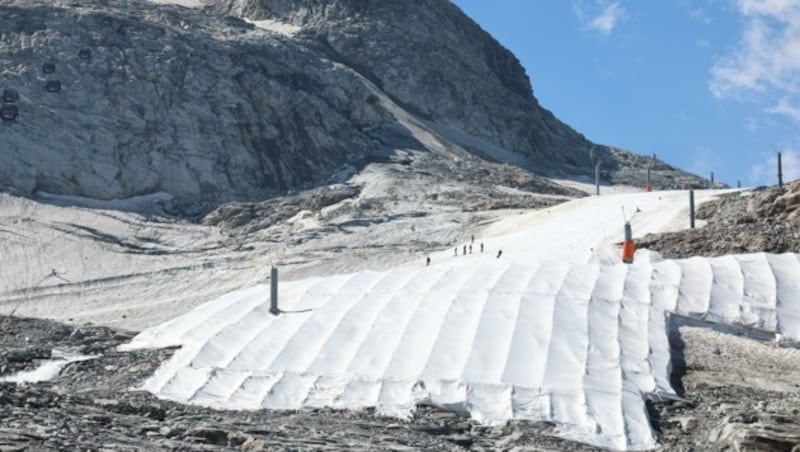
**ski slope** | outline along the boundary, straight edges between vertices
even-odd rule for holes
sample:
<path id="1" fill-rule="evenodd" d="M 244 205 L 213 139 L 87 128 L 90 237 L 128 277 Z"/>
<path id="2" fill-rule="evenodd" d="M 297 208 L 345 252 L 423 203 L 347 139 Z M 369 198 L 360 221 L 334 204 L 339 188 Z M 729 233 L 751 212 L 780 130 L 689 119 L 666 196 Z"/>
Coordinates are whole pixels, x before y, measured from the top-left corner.
<path id="1" fill-rule="evenodd" d="M 142 332 L 125 349 L 183 346 L 142 388 L 166 399 L 228 409 L 290 409 L 321 406 L 345 408 L 375 407 L 382 413 L 405 417 L 421 401 L 468 412 L 475 419 L 490 426 L 513 418 L 555 422 L 563 438 L 619 450 L 657 447 L 644 405 L 645 396 L 676 397 L 669 383 L 670 361 L 666 314 L 673 312 L 718 322 L 750 326 L 781 333 L 785 338 L 800 340 L 800 260 L 797 255 L 747 255 L 662 261 L 640 251 L 633 266 L 620 264 L 613 244 L 622 238 L 622 210 L 639 213 L 632 219 L 635 235 L 679 229 L 686 226 L 687 192 L 667 192 L 582 198 L 547 210 L 511 217 L 489 229 L 494 235 L 477 239 L 471 256 L 446 250 L 433 255 L 433 266 L 406 264 L 385 272 L 366 271 L 280 283 L 280 316 L 269 314 L 269 286 L 259 286 L 232 292 L 161 325 Z M 476 251 L 477 242 L 485 242 L 486 253 Z M 700 193 L 699 201 L 712 195 Z"/>

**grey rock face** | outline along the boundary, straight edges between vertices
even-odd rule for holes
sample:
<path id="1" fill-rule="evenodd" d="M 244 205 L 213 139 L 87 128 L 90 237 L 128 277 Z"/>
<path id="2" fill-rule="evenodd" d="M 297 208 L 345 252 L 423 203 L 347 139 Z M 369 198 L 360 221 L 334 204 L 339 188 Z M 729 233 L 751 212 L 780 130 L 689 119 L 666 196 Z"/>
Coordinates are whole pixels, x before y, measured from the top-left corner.
<path id="1" fill-rule="evenodd" d="M 414 113 L 444 125 L 452 125 L 504 148 L 525 154 L 534 160 L 533 169 L 545 169 L 554 164 L 589 165 L 584 155 L 591 143 L 540 106 L 535 98 L 527 75 L 515 56 L 447 0 L 406 0 L 387 2 L 368 2 L 353 0 L 290 1 L 286 0 L 229 0 L 218 2 L 224 12 L 254 19 L 274 19 L 288 21 L 302 28 L 299 38 L 310 47 L 318 49 L 331 59 L 346 64 L 374 82 L 394 100 Z"/>
<path id="2" fill-rule="evenodd" d="M 0 38 L 2 86 L 16 89 L 20 93 L 18 121 L 1 124 L 0 185 L 9 185 L 27 192 L 42 191 L 108 199 L 160 191 L 193 198 L 253 197 L 326 178 L 344 161 L 357 161 L 377 145 L 365 132 L 383 122 L 387 117 L 358 76 L 285 39 L 255 30 L 252 26 L 185 8 L 142 4 L 122 10 L 87 7 L 49 7 L 32 3 L 24 7 L 4 7 L 0 12 L 0 30 L 17 30 Z M 59 94 L 44 90 L 47 80 L 59 80 L 63 88 Z M 54 73 L 42 73 L 42 62 L 54 61 Z M 92 49 L 91 60 L 78 57 L 83 48 Z"/>
<path id="3" fill-rule="evenodd" d="M 22 0 L 0 8 L 0 88 L 19 92 L 17 120 L 0 122 L 0 185 L 31 193 L 39 191 L 111 199 L 161 191 L 197 201 L 260 200 L 288 189 L 307 188 L 323 184 L 346 163 L 358 170 L 386 148 L 439 152 L 444 148 L 466 151 L 486 160 L 511 163 L 537 173 L 588 174 L 590 165 L 587 152 L 592 144 L 537 104 L 527 76 L 516 58 L 447 0 L 368 2 L 353 0 L 204 0 L 205 8 L 191 8 L 140 1 L 62 1 Z M 414 127 L 431 129 L 439 142 L 396 143 L 391 135 Z M 504 150 L 500 155 L 435 134 L 446 127 Z M 606 180 L 629 180 L 622 170 L 634 167 L 601 145 L 608 161 Z M 262 29 L 245 20 L 264 20 L 299 29 L 294 33 Z"/>

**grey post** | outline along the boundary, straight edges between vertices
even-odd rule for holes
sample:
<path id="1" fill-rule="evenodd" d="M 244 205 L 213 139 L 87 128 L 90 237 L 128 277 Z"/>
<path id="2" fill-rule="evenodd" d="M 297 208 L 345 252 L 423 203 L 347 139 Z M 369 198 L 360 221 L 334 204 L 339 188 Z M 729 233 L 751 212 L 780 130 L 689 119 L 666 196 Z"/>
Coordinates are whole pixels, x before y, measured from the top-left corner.
<path id="1" fill-rule="evenodd" d="M 714 173 L 712 170 L 710 173 L 710 182 L 713 189 L 714 181 Z"/>
<path id="2" fill-rule="evenodd" d="M 690 190 L 689 192 L 690 206 L 690 228 L 693 229 L 695 228 L 695 209 L 694 194 L 694 190 Z"/>
<path id="3" fill-rule="evenodd" d="M 782 188 L 783 184 L 782 163 L 782 156 L 781 152 L 778 152 L 777 155 L 778 176 L 778 180 L 779 188 Z"/>
<path id="4" fill-rule="evenodd" d="M 741 181 L 739 180 L 737 180 L 737 188 L 741 188 Z"/>
<path id="5" fill-rule="evenodd" d="M 596 194 L 600 196 L 600 187 L 599 183 L 600 179 L 600 167 L 601 163 L 602 162 L 598 161 L 595 167 L 595 176 Z"/>
<path id="6" fill-rule="evenodd" d="M 651 184 L 651 168 L 647 168 L 646 175 L 646 186 L 650 186 Z"/>
<path id="7" fill-rule="evenodd" d="M 270 313 L 274 315 L 279 315 L 280 311 L 278 307 L 278 271 L 277 267 L 273 265 L 271 268 L 271 274 L 270 276 L 271 280 L 270 309 Z"/>

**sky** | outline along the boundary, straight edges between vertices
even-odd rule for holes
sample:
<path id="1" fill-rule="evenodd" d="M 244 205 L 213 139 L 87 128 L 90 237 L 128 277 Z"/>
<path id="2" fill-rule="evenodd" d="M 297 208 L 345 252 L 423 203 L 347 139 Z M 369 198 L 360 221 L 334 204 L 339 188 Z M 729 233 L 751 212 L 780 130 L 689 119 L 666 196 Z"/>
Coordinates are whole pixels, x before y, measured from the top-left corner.
<path id="1" fill-rule="evenodd" d="M 782 152 L 784 182 L 800 178 L 800 0 L 662 0 L 654 1 L 614 0 L 453 0 L 462 10 L 518 57 L 530 78 L 534 93 L 542 106 L 594 142 L 649 155 L 656 153 L 661 160 L 708 178 L 713 170 L 715 179 L 735 187 L 777 184 L 776 153 Z"/>

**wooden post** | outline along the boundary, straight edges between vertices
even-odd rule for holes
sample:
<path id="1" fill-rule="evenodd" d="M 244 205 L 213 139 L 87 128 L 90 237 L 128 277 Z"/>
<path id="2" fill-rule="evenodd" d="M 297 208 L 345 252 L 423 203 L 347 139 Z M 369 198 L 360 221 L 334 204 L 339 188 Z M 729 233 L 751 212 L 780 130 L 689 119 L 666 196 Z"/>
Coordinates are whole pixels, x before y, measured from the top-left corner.
<path id="1" fill-rule="evenodd" d="M 782 156 L 781 152 L 778 152 L 777 155 L 778 176 L 778 180 L 779 188 L 783 188 L 782 167 Z"/>
<path id="2" fill-rule="evenodd" d="M 690 200 L 690 228 L 693 229 L 695 228 L 695 209 L 694 194 L 694 190 L 690 190 L 689 192 Z"/>
<path id="3" fill-rule="evenodd" d="M 270 280 L 271 284 L 270 303 L 270 313 L 274 315 L 279 315 L 280 311 L 278 307 L 278 271 L 277 267 L 273 265 L 271 268 L 271 273 Z"/>

